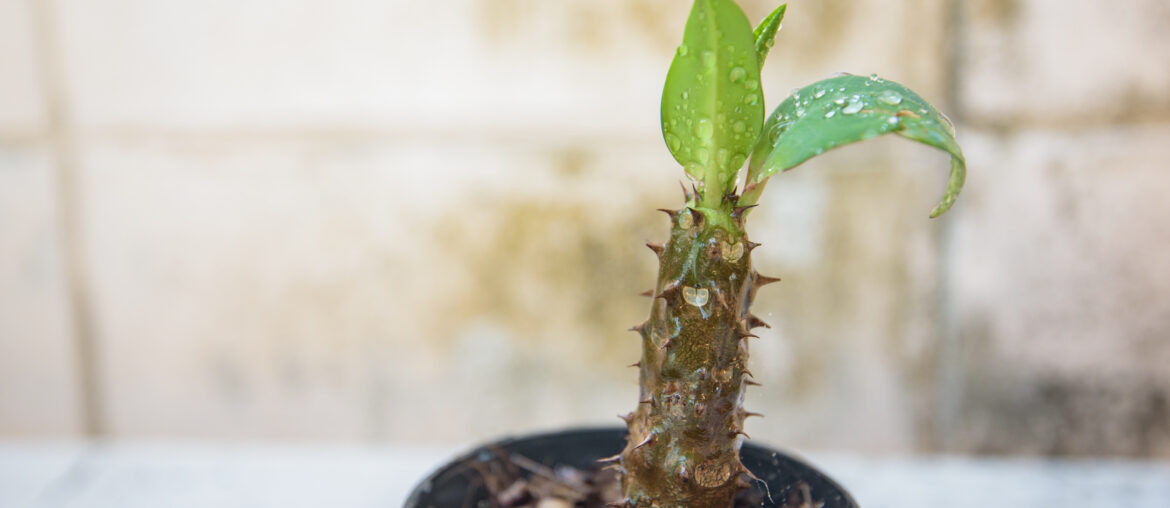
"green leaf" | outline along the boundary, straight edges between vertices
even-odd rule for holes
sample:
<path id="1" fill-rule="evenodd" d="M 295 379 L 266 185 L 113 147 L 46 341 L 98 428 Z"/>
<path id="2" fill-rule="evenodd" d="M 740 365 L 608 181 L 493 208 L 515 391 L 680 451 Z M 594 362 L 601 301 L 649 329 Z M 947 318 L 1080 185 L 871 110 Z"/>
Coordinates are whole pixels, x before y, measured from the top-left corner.
<path id="1" fill-rule="evenodd" d="M 678 49 L 667 76 L 662 99 L 662 123 L 664 137 L 672 154 L 690 176 L 703 183 L 705 203 L 716 203 L 733 184 L 738 170 L 747 159 L 759 136 L 764 118 L 763 94 L 760 88 L 760 75 L 752 27 L 743 12 L 733 0 L 696 0 L 687 22 L 682 43 Z"/>
<path id="2" fill-rule="evenodd" d="M 782 4 L 762 20 L 758 26 L 754 29 L 755 45 L 759 64 L 762 66 L 768 54 L 774 43 L 774 39 L 782 23 L 786 10 L 787 4 Z"/>
<path id="3" fill-rule="evenodd" d="M 801 89 L 783 101 L 774 111 L 765 124 L 763 133 L 752 155 L 744 196 L 740 200 L 740 204 L 755 204 L 767 179 L 776 173 L 788 170 L 829 149 L 892 132 L 948 152 L 952 157 L 949 181 L 942 200 L 930 215 L 936 217 L 949 209 L 963 186 L 966 170 L 964 156 L 956 140 L 953 126 L 948 119 L 918 95 L 900 84 L 873 76 L 867 77 L 844 75 L 820 81 Z"/>

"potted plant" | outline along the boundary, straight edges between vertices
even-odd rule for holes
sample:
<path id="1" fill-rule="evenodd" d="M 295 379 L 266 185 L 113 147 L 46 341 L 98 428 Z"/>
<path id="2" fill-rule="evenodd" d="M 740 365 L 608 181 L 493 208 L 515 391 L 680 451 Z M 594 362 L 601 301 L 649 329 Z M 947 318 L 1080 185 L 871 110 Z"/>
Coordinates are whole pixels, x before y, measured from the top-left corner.
<path id="1" fill-rule="evenodd" d="M 741 453 L 744 419 L 754 415 L 743 408 L 744 389 L 753 382 L 747 367 L 751 329 L 767 325 L 748 311 L 759 288 L 778 280 L 756 272 L 750 259 L 757 244 L 750 241 L 744 224 L 770 178 L 834 147 L 892 132 L 950 153 L 950 176 L 943 198 L 930 215 L 935 218 L 950 209 L 965 180 L 965 161 L 949 121 L 915 92 L 877 76 L 837 75 L 794 91 L 766 117 L 760 71 L 787 8 L 783 4 L 753 28 L 734 0 L 695 0 L 667 77 L 661 102 L 661 123 L 665 143 L 690 180 L 680 208 L 663 210 L 670 218 L 669 239 L 663 244 L 649 244 L 660 262 L 648 318 L 633 329 L 641 336 L 639 403 L 624 419 L 628 427 L 622 451 L 603 460 L 621 486 L 610 494 L 567 496 L 572 502 L 584 503 L 587 498 L 623 507 L 727 507 L 759 477 L 766 477 L 768 501 L 776 506 L 815 506 L 819 503 L 853 506 L 847 495 L 813 470 L 777 475 L 761 468 L 799 466 L 798 462 L 783 463 L 767 450 L 748 465 L 748 449 Z M 557 447 L 550 436 L 504 443 L 502 448 L 485 448 L 479 458 L 484 464 L 520 448 L 545 465 L 508 465 L 556 479 L 550 456 L 540 451 Z M 517 503 L 537 502 L 530 483 L 523 492 L 511 485 L 496 485 L 492 490 L 516 489 Z M 608 438 L 578 435 L 578 444 L 597 439 L 601 449 L 621 435 L 611 432 Z M 411 506 L 426 506 L 421 494 L 433 491 L 435 477 L 412 497 Z M 606 450 L 583 450 L 578 455 L 593 458 Z M 558 481 L 573 491 L 571 474 Z M 578 487 L 590 483 L 577 478 Z"/>

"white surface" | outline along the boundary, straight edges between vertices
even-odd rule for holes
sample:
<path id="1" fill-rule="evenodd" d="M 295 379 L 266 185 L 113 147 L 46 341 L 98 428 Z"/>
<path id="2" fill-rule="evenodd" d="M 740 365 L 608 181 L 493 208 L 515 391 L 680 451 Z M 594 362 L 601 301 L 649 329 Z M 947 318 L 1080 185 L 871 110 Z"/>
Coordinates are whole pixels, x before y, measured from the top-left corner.
<path id="1" fill-rule="evenodd" d="M 195 444 L 183 443 L 91 445 L 0 443 L 0 507 L 141 508 L 231 507 L 316 508 L 371 508 L 400 507 L 410 489 L 422 476 L 458 451 L 444 448 Z M 847 455 L 813 455 L 809 459 L 849 488 L 864 508 L 974 508 L 1089 507 L 1164 508 L 1170 505 L 1170 463 L 1113 461 L 1048 461 L 1017 459 L 981 459 L 950 457 L 914 458 L 864 458 Z"/>

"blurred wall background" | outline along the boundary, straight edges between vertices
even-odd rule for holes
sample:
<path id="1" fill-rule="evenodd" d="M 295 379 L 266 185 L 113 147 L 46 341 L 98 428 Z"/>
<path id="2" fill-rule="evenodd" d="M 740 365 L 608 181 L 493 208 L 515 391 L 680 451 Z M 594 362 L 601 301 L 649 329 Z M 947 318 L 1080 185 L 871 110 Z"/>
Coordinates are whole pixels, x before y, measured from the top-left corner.
<path id="1" fill-rule="evenodd" d="M 660 87 L 690 4 L 680 0 L 226 1 L 0 0 L 0 439 L 80 437 L 467 443 L 508 433 L 580 424 L 614 423 L 636 400 L 636 338 L 623 330 L 643 318 L 656 264 L 642 242 L 663 239 L 666 221 L 654 208 L 679 206 L 679 171 L 661 141 L 657 120 Z M 772 106 L 796 87 L 839 71 L 880 75 L 906 84 L 953 115 L 970 163 L 968 186 L 952 213 L 932 222 L 925 217 L 944 186 L 946 157 L 927 148 L 891 137 L 837 150 L 774 181 L 752 223 L 758 269 L 786 280 L 764 291 L 755 311 L 773 325 L 754 346 L 752 369 L 765 386 L 749 393 L 748 408 L 769 415 L 747 427 L 753 437 L 788 447 L 864 451 L 1170 456 L 1170 94 L 1170 4 L 1160 0 L 1109 3 L 1084 0 L 794 0 L 763 80 Z M 760 19 L 776 2 L 741 1 L 752 19 Z"/>

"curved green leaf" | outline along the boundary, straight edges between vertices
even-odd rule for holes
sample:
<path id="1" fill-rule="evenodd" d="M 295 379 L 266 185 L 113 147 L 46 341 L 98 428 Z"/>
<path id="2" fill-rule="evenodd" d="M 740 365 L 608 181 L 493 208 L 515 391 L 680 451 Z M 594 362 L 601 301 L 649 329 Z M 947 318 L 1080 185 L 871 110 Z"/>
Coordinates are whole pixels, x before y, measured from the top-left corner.
<path id="1" fill-rule="evenodd" d="M 733 185 L 736 175 L 756 143 L 763 123 L 764 109 L 754 34 L 745 14 L 733 0 L 696 0 L 686 25 L 683 41 L 677 51 L 667 76 L 662 99 L 662 122 L 664 138 L 675 159 L 683 165 L 689 175 L 703 183 L 705 199 L 722 199 L 722 194 Z"/>
<path id="2" fill-rule="evenodd" d="M 780 28 L 786 11 L 787 4 L 782 4 L 762 20 L 754 30 L 755 46 L 759 64 L 762 66 L 773 45 L 776 34 Z"/>
<path id="3" fill-rule="evenodd" d="M 949 181 L 941 202 L 930 214 L 933 218 L 949 210 L 960 191 L 965 179 L 965 159 L 955 137 L 953 126 L 948 119 L 918 95 L 900 84 L 873 76 L 867 77 L 844 75 L 820 81 L 799 90 L 780 104 L 765 123 L 764 131 L 752 155 L 745 192 L 740 204 L 754 204 L 767 179 L 775 174 L 792 168 L 829 149 L 892 132 L 948 152 L 952 157 Z"/>

